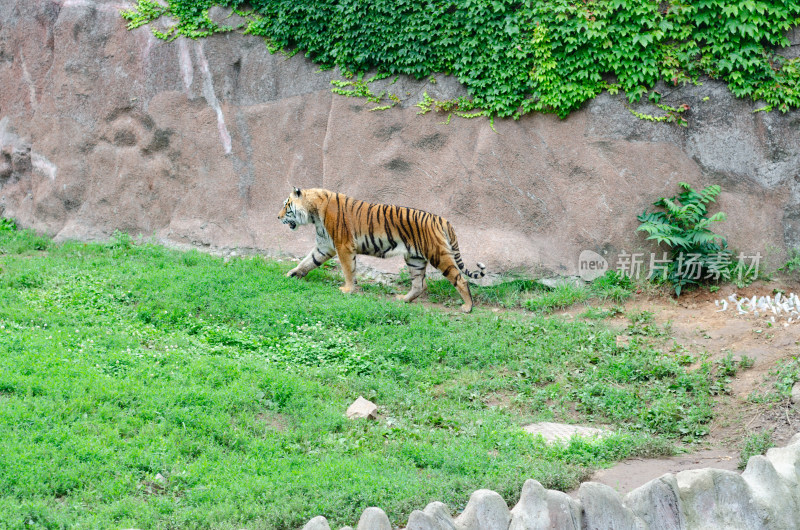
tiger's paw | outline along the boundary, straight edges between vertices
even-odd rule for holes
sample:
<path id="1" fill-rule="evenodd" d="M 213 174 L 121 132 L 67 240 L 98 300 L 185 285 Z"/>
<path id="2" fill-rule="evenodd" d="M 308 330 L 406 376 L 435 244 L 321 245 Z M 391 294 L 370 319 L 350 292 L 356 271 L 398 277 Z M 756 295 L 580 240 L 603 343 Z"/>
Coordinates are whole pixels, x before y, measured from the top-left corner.
<path id="1" fill-rule="evenodd" d="M 346 294 L 350 294 L 356 291 L 356 289 L 355 285 L 347 286 L 349 285 L 344 285 L 339 288 L 341 292 Z"/>
<path id="2" fill-rule="evenodd" d="M 465 304 L 460 307 L 461 312 L 466 313 L 470 313 L 472 309 L 472 304 L 466 305 L 468 304 Z"/>
<path id="3" fill-rule="evenodd" d="M 293 269 L 286 273 L 286 277 L 291 277 L 302 278 L 307 274 L 303 271 L 299 269 L 301 268 L 297 267 Z"/>

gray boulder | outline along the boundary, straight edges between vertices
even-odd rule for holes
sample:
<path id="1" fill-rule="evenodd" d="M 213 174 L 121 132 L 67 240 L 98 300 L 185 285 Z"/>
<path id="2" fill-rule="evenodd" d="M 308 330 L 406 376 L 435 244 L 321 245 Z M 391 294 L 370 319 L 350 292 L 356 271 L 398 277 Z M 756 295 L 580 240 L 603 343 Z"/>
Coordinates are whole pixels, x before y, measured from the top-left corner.
<path id="1" fill-rule="evenodd" d="M 441 530 L 441 527 L 433 516 L 419 510 L 414 510 L 410 515 L 406 526 L 406 530 Z"/>
<path id="2" fill-rule="evenodd" d="M 578 492 L 583 508 L 583 528 L 589 530 L 595 529 L 600 530 L 610 529 L 621 530 L 646 530 L 648 526 L 623 504 L 619 495 L 613 488 L 599 483 L 587 482 L 581 484 Z"/>
<path id="3" fill-rule="evenodd" d="M 720 529 L 731 530 L 735 529 L 748 530 L 765 529 L 769 528 L 769 517 L 766 509 L 755 500 L 751 489 L 740 474 L 732 471 L 713 469 L 698 469 L 679 472 L 676 477 L 687 527 L 707 530 Z"/>
<path id="4" fill-rule="evenodd" d="M 624 503 L 632 510 L 634 514 L 646 523 L 651 530 L 664 530 L 681 529 L 687 526 L 682 512 L 682 508 L 677 481 L 673 474 L 665 474 L 659 478 L 655 479 L 632 491 L 624 499 Z"/>
<path id="5" fill-rule="evenodd" d="M 449 509 L 446 504 L 436 501 L 428 504 L 424 509 L 424 513 L 433 519 L 441 530 L 455 530 L 455 523 L 452 517 Z"/>
<path id="6" fill-rule="evenodd" d="M 757 455 L 750 458 L 742 477 L 748 485 L 754 500 L 767 512 L 770 528 L 778 530 L 800 529 L 800 491 L 795 484 L 790 482 L 780 475 L 770 461 L 765 456 Z"/>
<path id="7" fill-rule="evenodd" d="M 796 485 L 800 484 L 800 434 L 793 437 L 787 446 L 779 448 L 772 448 L 767 451 L 766 457 L 771 463 L 779 474 L 792 484 Z"/>
<path id="8" fill-rule="evenodd" d="M 382 509 L 375 507 L 368 507 L 362 514 L 359 520 L 356 530 L 394 530 L 386 514 Z"/>
<path id="9" fill-rule="evenodd" d="M 327 520 L 324 516 L 317 516 L 312 519 L 304 526 L 302 530 L 330 530 L 329 524 Z"/>
<path id="10" fill-rule="evenodd" d="M 511 519 L 511 514 L 503 498 L 497 493 L 491 490 L 481 489 L 473 493 L 465 509 L 455 520 L 455 530 L 507 530 Z"/>
<path id="11" fill-rule="evenodd" d="M 530 479 L 524 483 L 520 499 L 511 512 L 512 519 L 508 530 L 532 530 L 556 528 L 566 530 L 579 530 L 581 526 L 581 514 L 580 503 L 560 491 L 546 490 L 538 481 Z"/>

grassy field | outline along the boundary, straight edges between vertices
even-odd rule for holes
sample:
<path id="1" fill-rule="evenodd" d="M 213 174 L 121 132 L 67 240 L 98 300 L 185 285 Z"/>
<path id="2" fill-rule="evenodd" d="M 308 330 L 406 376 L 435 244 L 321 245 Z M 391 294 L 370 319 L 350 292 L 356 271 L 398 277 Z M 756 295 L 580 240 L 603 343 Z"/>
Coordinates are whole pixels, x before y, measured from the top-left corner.
<path id="1" fill-rule="evenodd" d="M 711 414 L 712 370 L 707 362 L 689 370 L 685 356 L 658 348 L 663 332 L 648 323 L 648 314 L 629 315 L 631 342 L 621 346 L 601 320 L 608 310 L 592 309 L 578 322 L 522 310 L 492 312 L 486 301 L 538 309 L 549 308 L 530 281 L 517 280 L 492 288 L 477 289 L 478 306 L 470 316 L 444 306 L 396 303 L 389 287 L 367 284 L 359 295 L 341 295 L 336 268 L 312 272 L 305 281 L 282 276 L 292 265 L 253 257 L 228 260 L 197 252 L 178 252 L 118 235 L 107 244 L 55 243 L 6 222 L 0 228 L 0 525 L 10 528 L 298 528 L 315 515 L 325 515 L 335 525 L 354 525 L 364 507 L 382 506 L 395 524 L 404 524 L 410 512 L 438 499 L 459 511 L 476 488 L 492 488 L 513 505 L 526 478 L 535 478 L 549 488 L 571 489 L 591 470 L 627 456 L 668 452 L 673 442 L 703 436 Z M 558 420 L 608 425 L 617 433 L 605 439 L 550 445 L 520 429 L 528 422 Z M 381 417 L 378 421 L 347 421 L 343 412 L 360 394 L 377 403 Z M 458 305 L 457 293 L 448 283 L 431 282 L 432 300 Z M 568 295 L 557 293 L 558 303 L 571 303 Z"/>

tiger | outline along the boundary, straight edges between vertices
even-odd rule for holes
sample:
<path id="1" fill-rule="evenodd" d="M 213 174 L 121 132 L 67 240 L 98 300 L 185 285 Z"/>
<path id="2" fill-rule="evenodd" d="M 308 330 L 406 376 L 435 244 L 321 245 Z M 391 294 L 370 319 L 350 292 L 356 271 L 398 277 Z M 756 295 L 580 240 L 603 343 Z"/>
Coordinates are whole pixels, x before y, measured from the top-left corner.
<path id="1" fill-rule="evenodd" d="M 457 290 L 463 300 L 462 311 L 468 313 L 472 310 L 473 302 L 469 286 L 462 274 L 473 280 L 485 276 L 485 265 L 477 263 L 479 271 L 473 272 L 465 267 L 461 257 L 455 232 L 451 224 L 445 218 L 417 209 L 385 204 L 373 204 L 324 189 L 300 189 L 295 187 L 286 200 L 278 216 L 279 220 L 293 231 L 302 225 L 313 224 L 316 232 L 316 247 L 286 276 L 301 278 L 337 254 L 343 271 L 344 283 L 339 290 L 350 294 L 355 288 L 354 274 L 357 253 L 384 258 L 399 255 L 404 257 L 412 281 L 410 292 L 397 298 L 410 303 L 422 294 L 426 287 L 425 276 L 428 262 L 442 273 Z"/>

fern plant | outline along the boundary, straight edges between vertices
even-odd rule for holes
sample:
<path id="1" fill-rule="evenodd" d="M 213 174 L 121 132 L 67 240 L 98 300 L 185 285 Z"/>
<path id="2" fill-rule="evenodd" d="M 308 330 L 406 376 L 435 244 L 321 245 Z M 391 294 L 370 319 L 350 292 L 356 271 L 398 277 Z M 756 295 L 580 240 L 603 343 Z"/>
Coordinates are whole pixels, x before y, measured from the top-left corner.
<path id="1" fill-rule="evenodd" d="M 653 205 L 661 208 L 665 211 L 644 212 L 636 218 L 641 222 L 637 230 L 648 233 L 647 239 L 667 246 L 670 250 L 670 259 L 661 269 L 660 279 L 653 269 L 650 276 L 672 284 L 678 297 L 685 286 L 694 285 L 710 280 L 729 279 L 734 266 L 731 252 L 727 247 L 727 242 L 725 238 L 713 232 L 710 228 L 712 224 L 726 219 L 725 213 L 720 212 L 708 217 L 708 204 L 714 202 L 721 189 L 719 185 L 711 185 L 700 191 L 694 190 L 689 184 L 681 182 L 679 185 L 683 191 L 673 198 L 659 198 Z"/>

